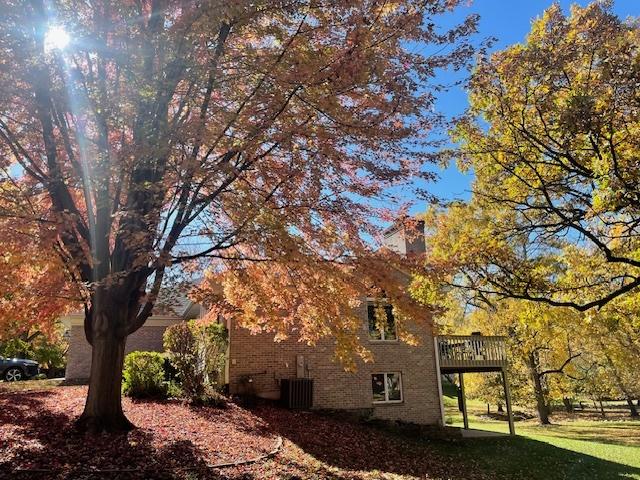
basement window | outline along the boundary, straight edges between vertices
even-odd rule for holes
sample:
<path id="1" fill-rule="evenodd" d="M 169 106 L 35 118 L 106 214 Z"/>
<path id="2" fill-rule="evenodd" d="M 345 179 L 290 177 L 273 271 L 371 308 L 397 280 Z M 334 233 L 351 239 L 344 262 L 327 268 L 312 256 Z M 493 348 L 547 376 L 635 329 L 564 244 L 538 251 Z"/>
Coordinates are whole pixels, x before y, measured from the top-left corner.
<path id="1" fill-rule="evenodd" d="M 367 311 L 369 334 L 371 340 L 378 341 L 396 341 L 397 339 L 395 319 L 394 317 L 392 305 L 378 302 L 369 302 L 367 306 Z"/>
<path id="2" fill-rule="evenodd" d="M 401 374 L 397 372 L 393 373 L 382 373 L 372 374 L 372 381 L 373 403 L 398 403 L 402 402 L 402 383 Z"/>

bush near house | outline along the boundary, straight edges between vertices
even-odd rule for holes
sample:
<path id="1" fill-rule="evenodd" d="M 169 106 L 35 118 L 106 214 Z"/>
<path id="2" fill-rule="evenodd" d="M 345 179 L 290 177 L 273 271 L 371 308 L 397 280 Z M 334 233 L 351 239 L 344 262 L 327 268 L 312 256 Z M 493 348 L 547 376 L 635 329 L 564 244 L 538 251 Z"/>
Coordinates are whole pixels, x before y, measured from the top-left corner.
<path id="1" fill-rule="evenodd" d="M 167 393 L 167 385 L 164 380 L 164 359 L 161 353 L 153 352 L 135 351 L 127 355 L 124 362 L 123 381 L 123 393 L 129 397 L 140 398 L 145 398 L 164 397 Z"/>
<path id="2" fill-rule="evenodd" d="M 227 332 L 223 325 L 208 323 L 193 320 L 170 326 L 164 333 L 164 346 L 171 364 L 176 371 L 176 376 L 185 397 L 194 404 L 205 405 L 219 405 L 221 401 L 218 391 L 223 383 L 221 379 L 227 345 Z"/>

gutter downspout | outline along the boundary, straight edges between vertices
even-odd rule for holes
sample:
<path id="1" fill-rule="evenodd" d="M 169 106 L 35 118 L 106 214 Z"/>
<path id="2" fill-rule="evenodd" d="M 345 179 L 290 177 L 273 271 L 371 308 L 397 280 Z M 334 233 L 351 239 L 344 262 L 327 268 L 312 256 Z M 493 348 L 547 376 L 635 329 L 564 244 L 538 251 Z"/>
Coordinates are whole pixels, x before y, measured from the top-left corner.
<path id="1" fill-rule="evenodd" d="M 230 385 L 230 358 L 231 336 L 231 320 L 227 318 L 225 322 L 227 329 L 227 345 L 225 357 L 224 381 L 226 385 Z"/>

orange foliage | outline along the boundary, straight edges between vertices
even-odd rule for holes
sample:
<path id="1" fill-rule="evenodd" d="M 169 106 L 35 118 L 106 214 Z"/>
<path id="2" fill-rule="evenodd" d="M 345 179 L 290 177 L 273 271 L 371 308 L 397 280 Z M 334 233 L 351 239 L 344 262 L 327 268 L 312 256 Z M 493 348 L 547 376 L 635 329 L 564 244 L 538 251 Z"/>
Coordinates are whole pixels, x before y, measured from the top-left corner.
<path id="1" fill-rule="evenodd" d="M 0 219 L 0 230 L 2 234 L 2 251 L 0 255 L 0 341 L 37 330 L 50 338 L 56 335 L 55 324 L 59 317 L 69 311 L 72 306 L 78 307 L 79 298 L 74 298 L 61 261 L 50 242 L 47 242 L 37 230 L 21 224 L 15 219 Z"/>
<path id="2" fill-rule="evenodd" d="M 7 0 L 0 23 L 0 165 L 21 198 L 46 197 L 47 209 L 22 217 L 32 232 L 49 222 L 66 265 L 79 287 L 88 287 L 86 331 L 91 335 L 97 314 L 114 317 L 107 324 L 117 330 L 120 340 L 139 328 L 150 315 L 161 286 L 169 275 L 225 269 L 224 290 L 227 303 L 245 311 L 244 319 L 255 326 L 268 320 L 282 335 L 296 324 L 309 342 L 328 334 L 337 336 L 341 358 L 350 350 L 357 350 L 352 308 L 374 285 L 396 304 L 398 312 L 414 310 L 394 272 L 401 260 L 379 250 L 381 225 L 397 218 L 408 207 L 394 194 L 401 186 L 408 195 L 416 179 L 431 179 L 424 166 L 434 160 L 432 130 L 443 121 L 434 108 L 435 70 L 467 66 L 474 52 L 467 37 L 476 30 L 474 16 L 448 29 L 435 28 L 435 20 L 461 2 L 457 0 L 333 1 L 329 2 L 221 1 L 185 2 L 60 0 L 52 13 L 42 1 Z M 26 270 L 16 277 L 9 267 L 8 281 L 50 291 L 63 279 L 56 259 L 29 239 L 28 255 L 43 255 L 48 262 L 34 269 L 15 253 L 5 261 Z M 62 49 L 47 49 L 47 30 L 54 23 L 68 32 L 71 42 Z M 11 307 L 21 311 L 23 301 L 14 294 Z M 16 218 L 15 204 L 7 213 Z"/>

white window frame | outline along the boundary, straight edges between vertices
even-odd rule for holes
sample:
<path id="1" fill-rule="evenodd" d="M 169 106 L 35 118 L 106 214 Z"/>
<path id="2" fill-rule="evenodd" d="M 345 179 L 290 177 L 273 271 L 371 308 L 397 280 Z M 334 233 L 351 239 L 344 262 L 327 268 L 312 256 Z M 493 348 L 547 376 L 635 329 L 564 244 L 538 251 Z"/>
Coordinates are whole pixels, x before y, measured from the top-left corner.
<path id="1" fill-rule="evenodd" d="M 403 393 L 403 380 L 401 372 L 376 372 L 371 374 L 372 378 L 375 375 L 384 375 L 384 384 L 385 400 L 373 400 L 372 403 L 375 404 L 394 404 L 403 403 L 404 398 Z M 400 400 L 389 400 L 389 396 L 387 380 L 387 375 L 397 375 L 399 378 Z M 373 397 L 373 390 L 372 395 Z"/>
<path id="2" fill-rule="evenodd" d="M 384 306 L 389 304 L 386 298 L 381 299 L 377 299 L 372 297 L 367 297 L 367 308 L 366 319 L 367 331 L 368 337 L 370 342 L 379 343 L 395 343 L 399 342 L 397 330 L 397 326 L 395 320 L 395 314 L 394 316 L 393 329 L 395 338 L 391 339 L 386 339 L 386 330 L 379 331 L 381 338 L 379 339 L 371 337 L 371 331 L 369 328 L 369 315 L 368 311 L 370 305 L 382 304 Z M 393 305 L 392 308 L 392 315 L 393 313 Z"/>

